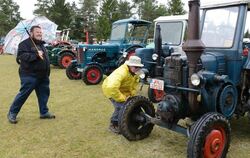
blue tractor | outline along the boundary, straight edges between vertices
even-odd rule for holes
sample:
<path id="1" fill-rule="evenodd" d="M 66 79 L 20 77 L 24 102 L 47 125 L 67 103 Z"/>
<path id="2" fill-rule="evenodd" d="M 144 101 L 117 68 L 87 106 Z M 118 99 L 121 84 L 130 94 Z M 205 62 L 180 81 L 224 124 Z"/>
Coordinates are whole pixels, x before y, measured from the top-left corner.
<path id="1" fill-rule="evenodd" d="M 113 23 L 112 28 L 111 36 L 109 42 L 104 44 L 92 44 L 94 45 L 86 44 L 79 44 L 78 47 L 77 60 L 72 61 L 72 62 L 66 70 L 66 74 L 69 79 L 82 79 L 86 85 L 91 85 L 98 84 L 102 79 L 104 75 L 108 75 L 115 69 L 120 65 L 125 62 L 125 60 L 135 53 L 135 49 L 145 47 L 146 45 L 147 38 L 149 27 L 150 29 L 151 22 L 143 20 L 131 19 L 122 19 L 124 20 L 119 20 Z"/>
<path id="2" fill-rule="evenodd" d="M 200 11 L 200 0 L 189 0 L 189 15 L 187 40 L 182 47 L 186 54 L 186 59 L 180 54 L 175 53 L 165 58 L 163 69 L 163 79 L 152 79 L 150 86 L 152 89 L 164 90 L 166 94 L 163 100 L 157 106 L 156 111 L 151 101 L 144 96 L 136 96 L 129 99 L 120 117 L 119 124 L 121 134 L 129 140 L 133 141 L 142 139 L 148 137 L 155 125 L 175 131 L 184 134 L 189 138 L 187 150 L 187 157 L 192 158 L 198 158 L 202 157 L 207 158 L 222 158 L 226 157 L 230 144 L 231 129 L 229 119 L 234 116 L 239 117 L 250 113 L 250 54 L 243 51 L 243 40 L 244 30 L 247 23 L 247 15 L 250 11 L 250 0 L 233 0 L 210 1 L 202 6 Z M 192 121 L 187 124 L 181 124 L 181 119 L 188 119 Z M 199 14 L 202 13 L 201 20 Z"/>

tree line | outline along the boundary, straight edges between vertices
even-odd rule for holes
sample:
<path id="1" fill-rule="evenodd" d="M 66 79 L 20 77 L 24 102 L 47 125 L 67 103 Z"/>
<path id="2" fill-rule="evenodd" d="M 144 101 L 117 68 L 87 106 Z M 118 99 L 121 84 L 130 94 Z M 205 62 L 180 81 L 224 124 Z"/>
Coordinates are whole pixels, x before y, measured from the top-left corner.
<path id="1" fill-rule="evenodd" d="M 126 0 L 79 0 L 79 4 L 74 3 L 69 3 L 64 0 L 38 0 L 36 4 L 35 3 L 36 9 L 34 12 L 35 15 L 43 15 L 47 17 L 51 20 L 58 24 L 58 29 L 63 30 L 61 29 L 71 28 L 70 37 L 79 40 L 83 41 L 85 38 L 85 32 L 88 31 L 90 37 L 95 37 L 99 40 L 106 40 L 109 38 L 111 30 L 111 26 L 113 22 L 122 19 L 134 17 L 146 20 L 151 21 L 160 16 L 169 15 L 175 15 L 184 14 L 185 12 L 184 7 L 183 9 L 184 4 L 179 0 L 169 0 L 167 6 L 162 5 L 156 0 L 134 0 L 130 1 Z"/>
<path id="2" fill-rule="evenodd" d="M 84 41 L 85 37 L 85 32 L 88 31 L 90 37 L 96 37 L 98 40 L 103 39 L 105 40 L 109 38 L 111 30 L 111 26 L 113 22 L 118 20 L 132 17 L 152 21 L 160 16 L 173 15 L 178 15 L 185 14 L 184 5 L 180 0 L 168 0 L 166 6 L 160 3 L 156 0 L 79 0 L 79 4 L 66 2 L 66 0 L 37 0 L 35 5 L 34 16 L 45 16 L 49 19 L 57 24 L 59 30 L 70 28 L 70 37 L 77 40 Z M 19 10 L 19 6 L 12 0 L 0 0 L 1 5 L 0 8 L 0 36 L 4 36 L 22 19 Z M 153 27 L 150 32 L 153 33 Z"/>

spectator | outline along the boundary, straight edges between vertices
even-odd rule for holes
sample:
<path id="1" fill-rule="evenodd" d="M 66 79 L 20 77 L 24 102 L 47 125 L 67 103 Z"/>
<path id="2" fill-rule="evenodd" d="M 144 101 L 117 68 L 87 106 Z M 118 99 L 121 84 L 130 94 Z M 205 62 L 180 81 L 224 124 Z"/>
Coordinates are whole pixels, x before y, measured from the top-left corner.
<path id="1" fill-rule="evenodd" d="M 110 74 L 104 81 L 102 87 L 104 95 L 108 98 L 109 98 L 112 103 L 114 107 L 114 111 L 111 117 L 110 125 L 109 128 L 112 132 L 116 133 L 120 133 L 118 125 L 118 117 L 119 113 L 124 106 L 128 98 L 136 95 L 138 83 L 139 83 L 139 78 L 138 73 L 141 71 L 139 71 L 143 66 L 143 65 L 140 58 L 136 56 L 131 56 L 128 61 L 127 61 L 122 65 Z"/>
<path id="2" fill-rule="evenodd" d="M 9 122 L 14 124 L 18 122 L 16 118 L 23 105 L 33 90 L 35 90 L 38 99 L 38 103 L 40 112 L 40 119 L 51 119 L 56 117 L 49 111 L 47 104 L 49 98 L 50 92 L 49 84 L 50 82 L 49 78 L 50 72 L 50 65 L 48 55 L 46 50 L 43 45 L 46 43 L 42 39 L 42 32 L 40 26 L 32 26 L 30 30 L 31 37 L 27 39 L 20 43 L 18 47 L 17 60 L 20 64 L 19 70 L 19 74 L 21 83 L 21 87 L 19 92 L 16 96 L 11 106 L 10 107 L 9 112 L 7 116 Z"/>

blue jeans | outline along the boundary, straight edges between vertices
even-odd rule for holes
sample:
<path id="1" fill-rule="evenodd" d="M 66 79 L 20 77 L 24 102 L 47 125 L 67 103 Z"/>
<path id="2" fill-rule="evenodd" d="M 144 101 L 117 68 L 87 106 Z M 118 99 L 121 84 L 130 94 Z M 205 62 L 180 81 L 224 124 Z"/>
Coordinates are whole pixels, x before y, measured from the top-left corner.
<path id="1" fill-rule="evenodd" d="M 110 119 L 111 119 L 111 123 L 115 125 L 118 125 L 119 118 L 120 112 L 121 114 L 123 107 L 124 109 L 125 102 L 116 102 L 115 100 L 111 99 L 110 100 L 112 103 L 114 107 L 114 111 Z"/>
<path id="2" fill-rule="evenodd" d="M 21 87 L 12 104 L 9 111 L 12 114 L 17 115 L 21 109 L 23 105 L 33 90 L 35 90 L 38 100 L 40 114 L 42 115 L 48 112 L 49 108 L 48 110 L 47 104 L 50 93 L 49 82 L 50 84 L 49 78 L 47 77 L 43 78 L 39 78 L 31 76 L 20 76 L 21 83 Z"/>

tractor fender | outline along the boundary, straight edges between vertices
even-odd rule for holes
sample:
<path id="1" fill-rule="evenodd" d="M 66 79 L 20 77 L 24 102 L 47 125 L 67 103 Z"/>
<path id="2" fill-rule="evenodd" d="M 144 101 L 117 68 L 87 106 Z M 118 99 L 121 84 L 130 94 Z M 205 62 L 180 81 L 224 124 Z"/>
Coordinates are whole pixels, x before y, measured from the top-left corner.
<path id="1" fill-rule="evenodd" d="M 71 54 L 75 57 L 76 57 L 76 54 L 71 50 L 65 49 L 61 51 L 59 53 L 58 51 L 58 56 L 59 56 L 65 52 L 67 52 Z"/>

